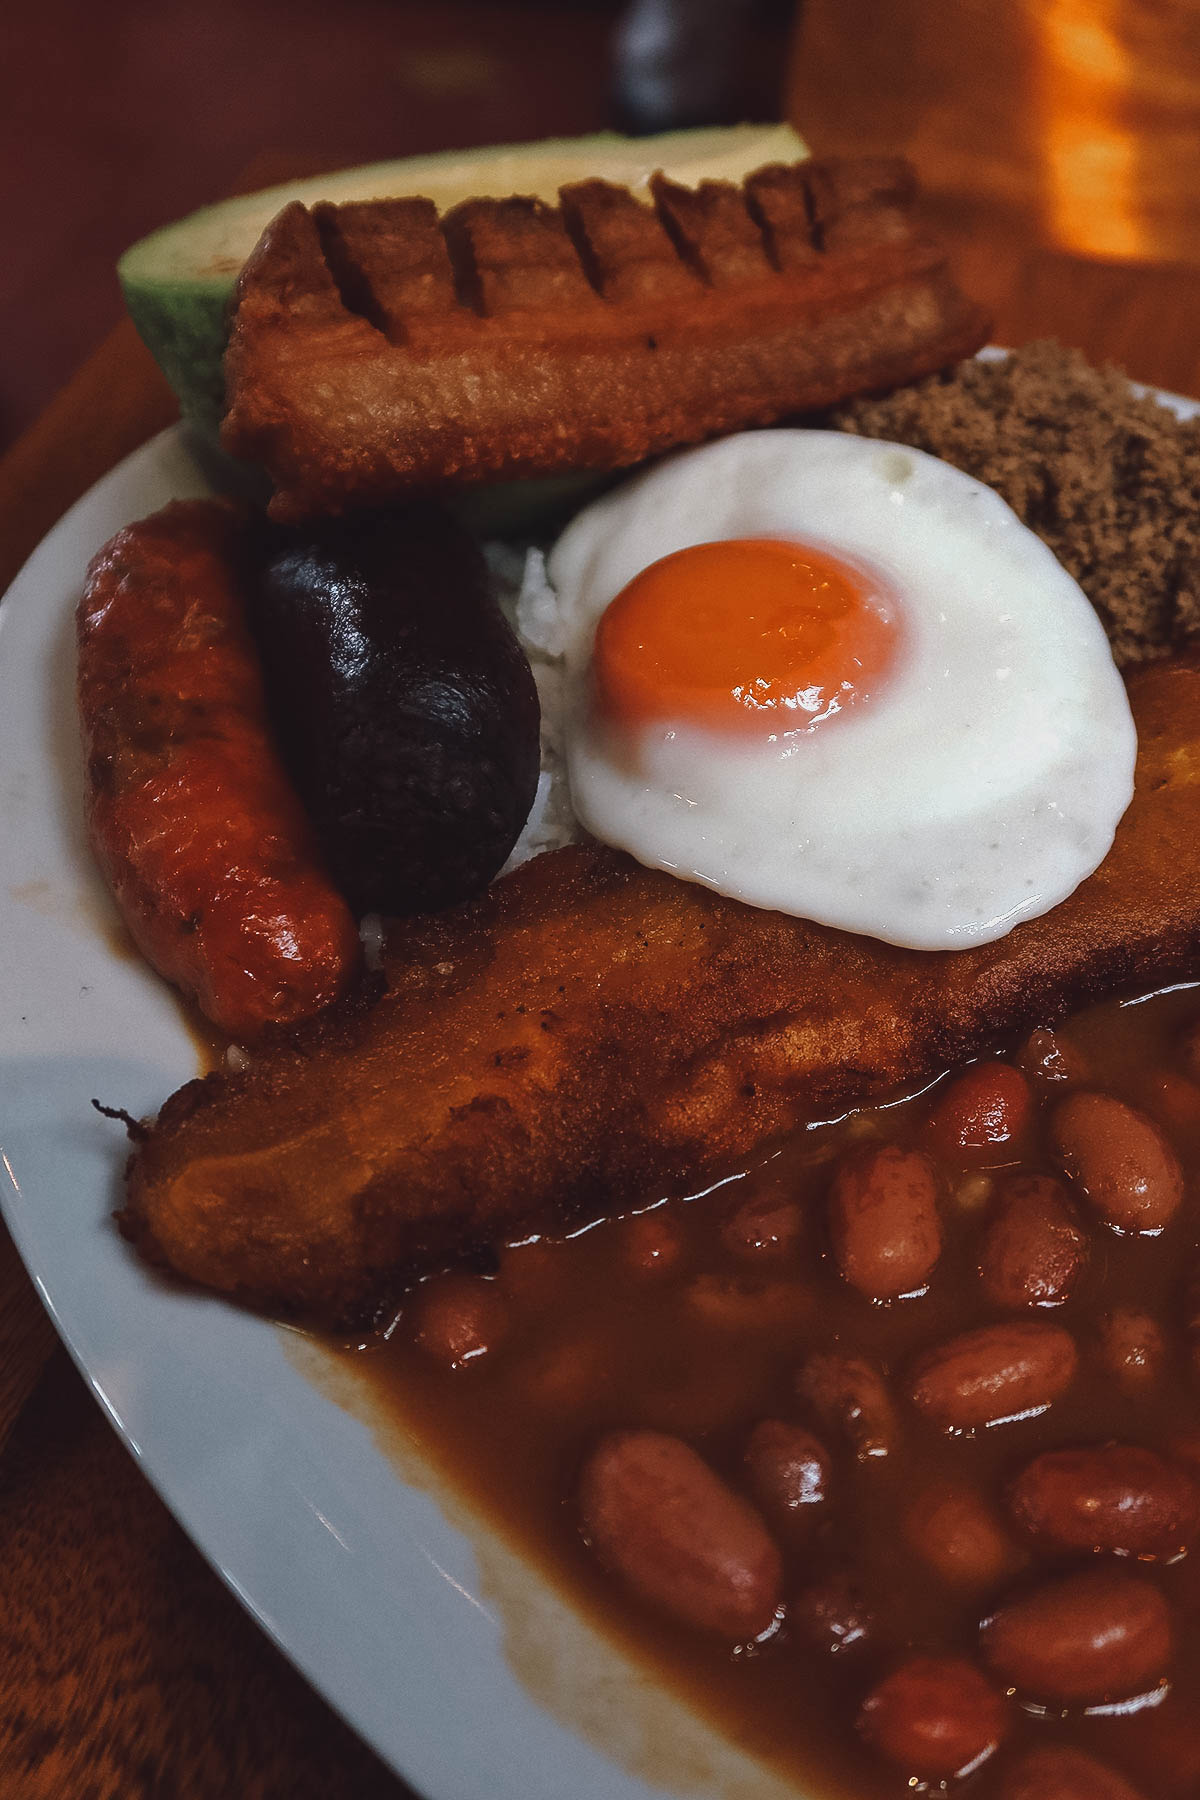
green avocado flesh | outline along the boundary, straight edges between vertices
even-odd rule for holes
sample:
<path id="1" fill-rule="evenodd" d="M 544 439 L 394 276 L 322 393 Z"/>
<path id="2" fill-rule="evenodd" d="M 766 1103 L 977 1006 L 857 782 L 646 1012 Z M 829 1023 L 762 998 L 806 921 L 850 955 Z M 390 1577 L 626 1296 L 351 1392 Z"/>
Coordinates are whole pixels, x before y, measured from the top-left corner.
<path id="1" fill-rule="evenodd" d="M 795 161 L 807 153 L 803 142 L 788 125 L 742 125 L 685 131 L 631 139 L 613 133 L 411 157 L 282 185 L 207 207 L 140 240 L 119 259 L 118 274 L 129 314 L 178 398 L 184 418 L 213 449 L 225 403 L 221 365 L 227 334 L 227 316 L 237 275 L 268 222 L 289 202 L 345 201 L 420 194 L 432 199 L 442 212 L 467 198 L 530 194 L 552 201 L 563 183 L 598 176 L 644 192 L 655 170 L 690 185 L 712 178 L 737 179 L 768 162 Z"/>

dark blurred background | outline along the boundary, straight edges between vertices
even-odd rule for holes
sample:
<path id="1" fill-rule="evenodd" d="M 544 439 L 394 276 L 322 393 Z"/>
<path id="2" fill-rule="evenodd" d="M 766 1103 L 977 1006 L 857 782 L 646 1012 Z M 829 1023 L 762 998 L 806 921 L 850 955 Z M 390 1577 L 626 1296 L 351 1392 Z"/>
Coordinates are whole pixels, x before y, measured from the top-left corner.
<path id="1" fill-rule="evenodd" d="M 779 118 L 786 108 L 817 153 L 905 152 L 919 168 L 929 216 L 948 238 L 961 279 L 1012 334 L 1037 333 L 1069 258 L 1088 258 L 1108 315 L 1107 343 L 1137 375 L 1197 385 L 1194 359 L 1155 360 L 1137 300 L 1126 295 L 1122 267 L 1160 265 L 1170 307 L 1193 315 L 1200 253 L 1200 0 L 873 0 L 8 0 L 0 0 L 0 205 L 0 448 L 13 441 L 120 316 L 114 260 L 138 236 L 234 189 L 427 150 L 595 131 Z"/>
<path id="2" fill-rule="evenodd" d="M 19 434 L 120 315 L 113 265 L 120 251 L 149 230 L 227 194 L 250 169 L 254 184 L 426 150 L 588 132 L 617 124 L 645 127 L 720 118 L 777 116 L 783 82 L 791 0 L 647 0 L 411 0 L 26 0 L 1 12 L 0 195 L 5 230 L 0 272 L 0 450 Z"/>

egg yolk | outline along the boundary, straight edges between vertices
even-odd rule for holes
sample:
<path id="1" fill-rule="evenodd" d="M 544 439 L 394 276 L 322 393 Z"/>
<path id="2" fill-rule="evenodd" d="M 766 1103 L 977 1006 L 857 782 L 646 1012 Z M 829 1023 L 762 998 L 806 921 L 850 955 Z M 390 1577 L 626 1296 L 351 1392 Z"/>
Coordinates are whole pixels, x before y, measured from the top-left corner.
<path id="1" fill-rule="evenodd" d="M 703 543 L 675 552 L 646 567 L 617 595 L 600 619 L 594 649 L 595 695 L 601 711 L 615 721 L 633 724 L 674 721 L 762 736 L 806 731 L 877 690 L 897 649 L 896 609 L 886 606 L 878 582 L 867 572 L 826 552 L 794 541 L 756 538 Z"/>

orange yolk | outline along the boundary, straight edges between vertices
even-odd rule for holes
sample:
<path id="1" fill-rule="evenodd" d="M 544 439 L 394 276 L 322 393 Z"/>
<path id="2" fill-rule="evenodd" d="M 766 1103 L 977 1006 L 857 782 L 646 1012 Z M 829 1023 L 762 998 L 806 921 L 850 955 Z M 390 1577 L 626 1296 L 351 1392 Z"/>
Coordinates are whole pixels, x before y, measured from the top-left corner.
<path id="1" fill-rule="evenodd" d="M 594 650 L 596 697 L 601 711 L 614 720 L 634 724 L 671 721 L 762 735 L 804 731 L 875 691 L 894 656 L 898 630 L 869 574 L 822 550 L 779 539 L 753 538 L 699 544 L 668 555 L 646 568 L 617 595 L 600 620 Z"/>

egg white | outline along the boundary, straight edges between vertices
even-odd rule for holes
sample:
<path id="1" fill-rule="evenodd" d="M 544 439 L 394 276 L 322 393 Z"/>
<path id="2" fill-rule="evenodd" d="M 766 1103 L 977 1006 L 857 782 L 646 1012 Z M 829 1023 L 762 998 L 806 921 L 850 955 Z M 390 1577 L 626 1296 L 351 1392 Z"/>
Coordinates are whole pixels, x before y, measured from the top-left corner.
<path id="1" fill-rule="evenodd" d="M 1136 737 L 1124 689 L 1101 625 L 1082 590 L 994 491 L 940 460 L 910 448 L 823 431 L 773 430 L 740 434 L 670 457 L 588 507 L 566 528 L 547 564 L 560 612 L 567 681 L 566 755 L 573 804 L 588 831 L 651 865 L 749 902 L 915 949 L 961 948 L 993 940 L 1063 900 L 1102 860 L 1132 795 Z M 687 546 L 724 538 L 793 537 L 873 568 L 899 597 L 903 647 L 877 695 L 809 732 L 750 740 L 674 720 L 616 731 L 590 704 L 590 654 L 597 621 L 610 601 L 648 564 Z"/>

